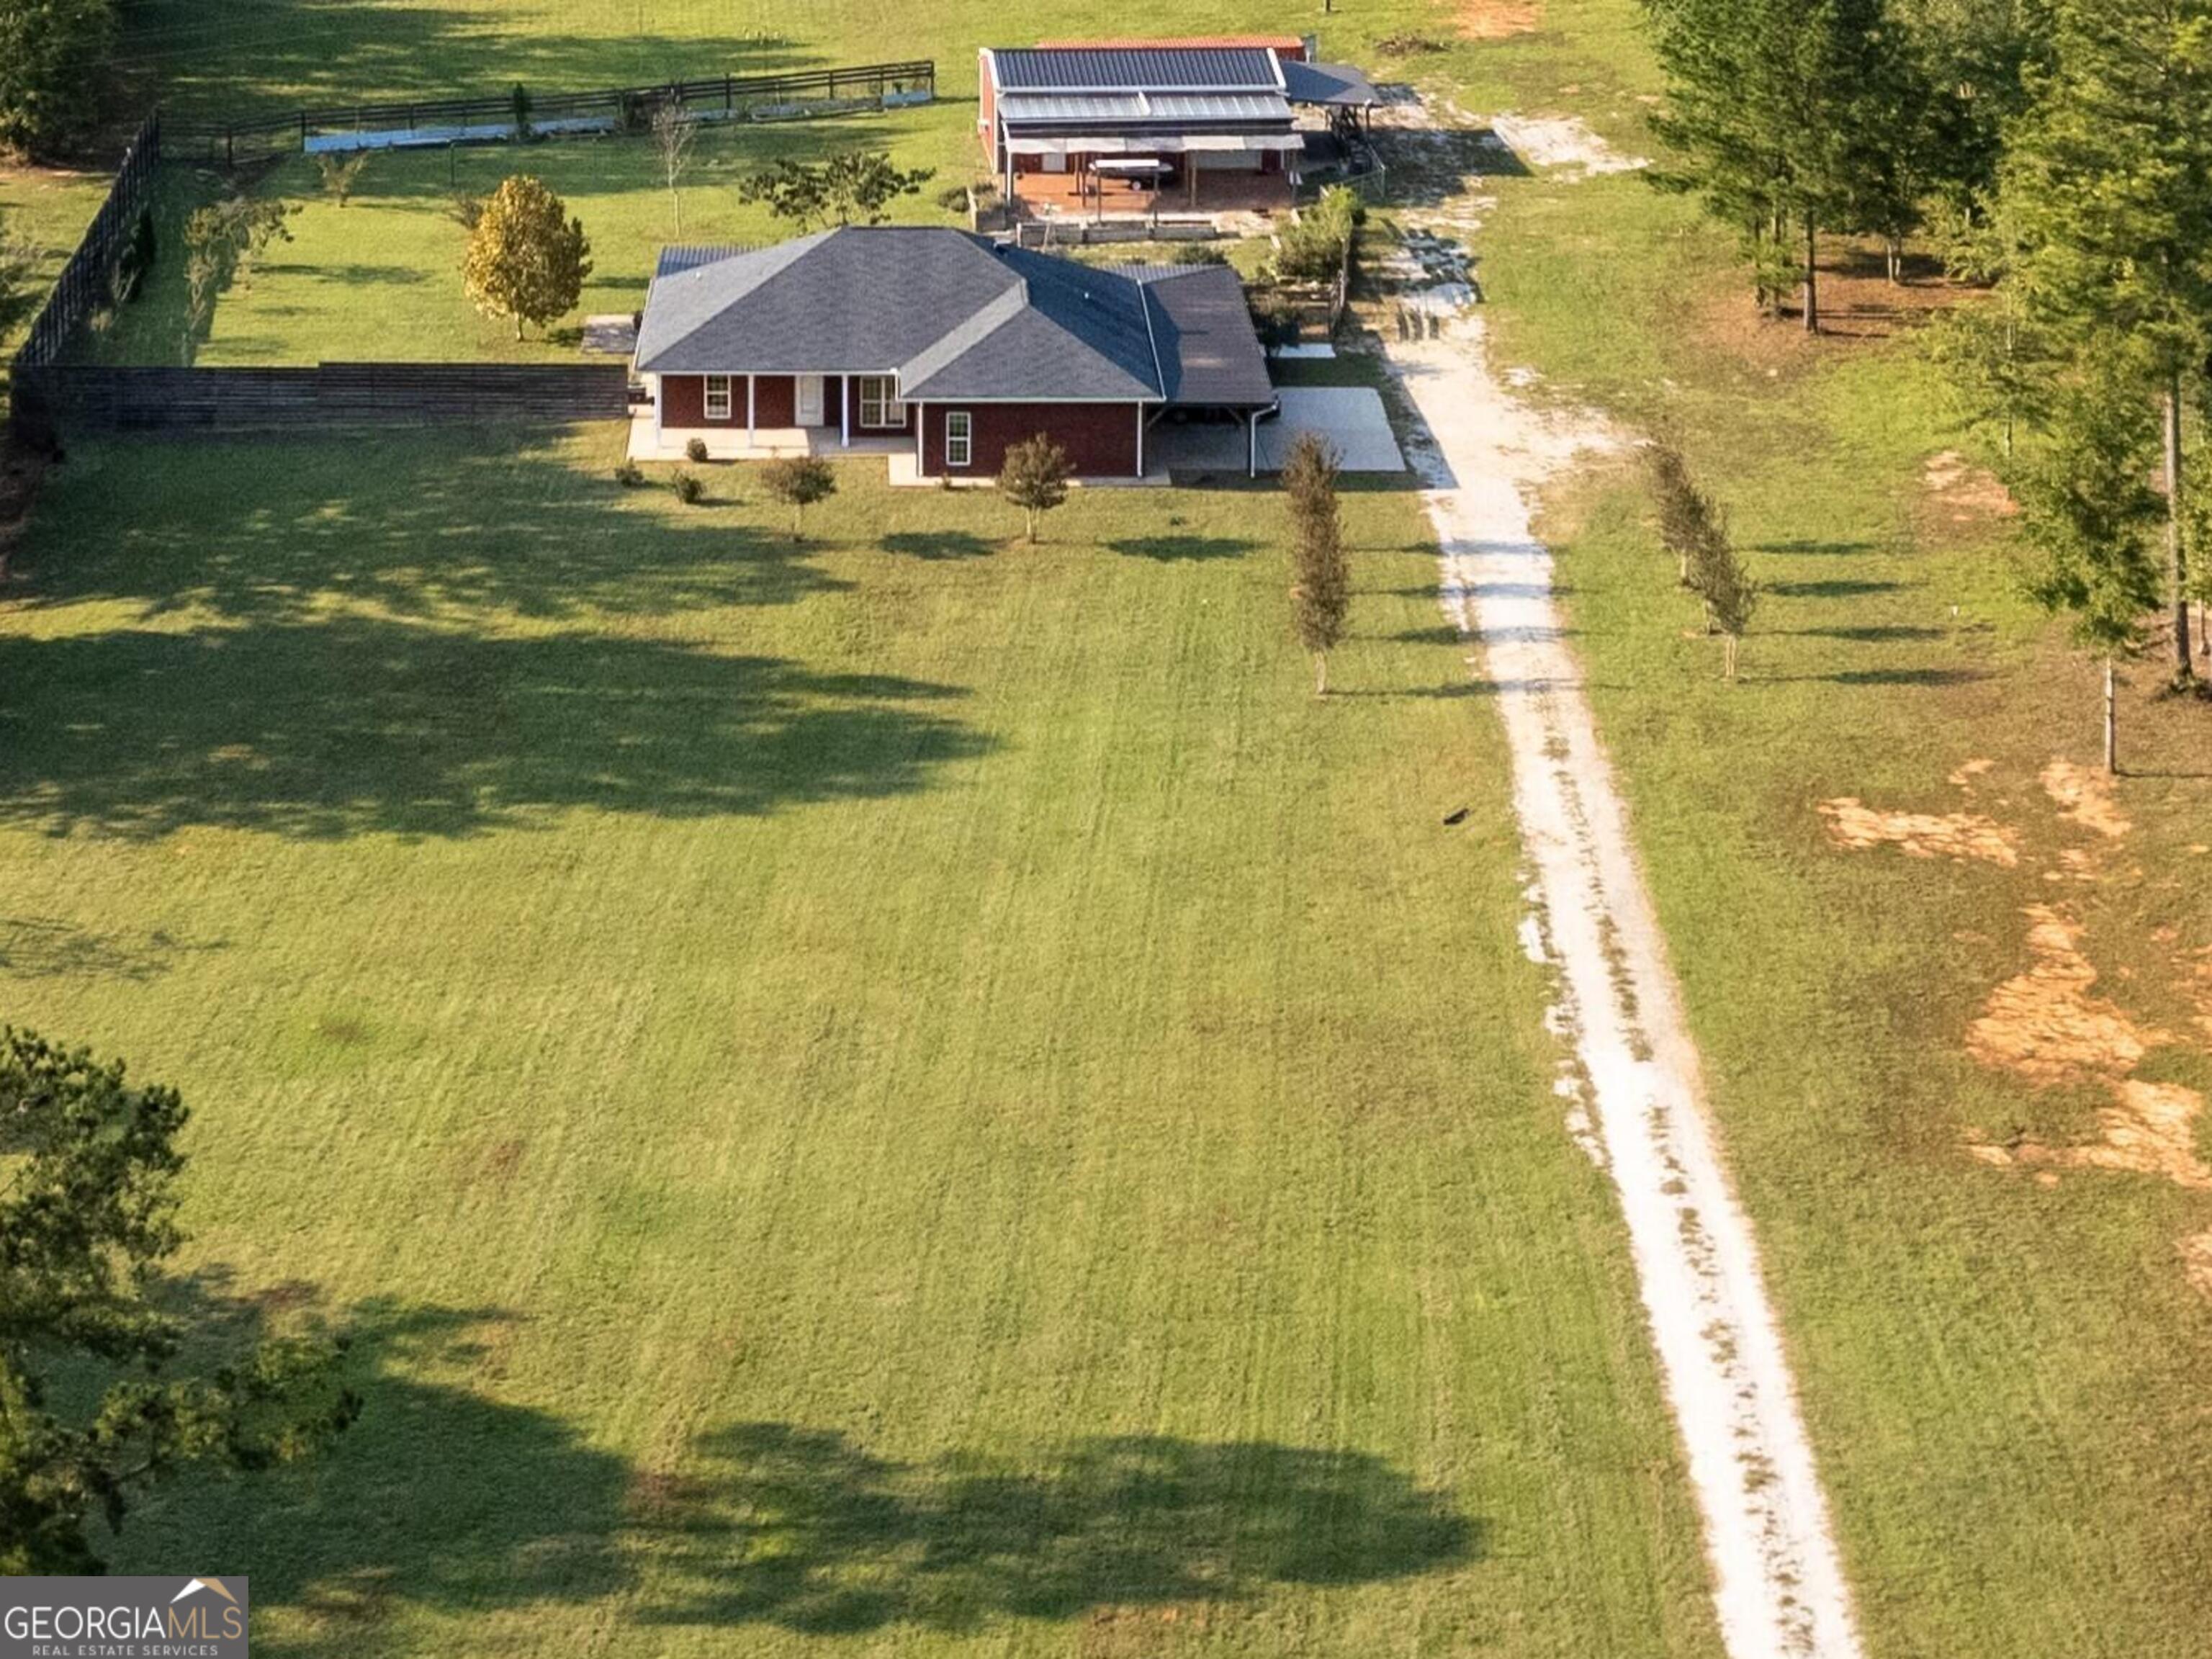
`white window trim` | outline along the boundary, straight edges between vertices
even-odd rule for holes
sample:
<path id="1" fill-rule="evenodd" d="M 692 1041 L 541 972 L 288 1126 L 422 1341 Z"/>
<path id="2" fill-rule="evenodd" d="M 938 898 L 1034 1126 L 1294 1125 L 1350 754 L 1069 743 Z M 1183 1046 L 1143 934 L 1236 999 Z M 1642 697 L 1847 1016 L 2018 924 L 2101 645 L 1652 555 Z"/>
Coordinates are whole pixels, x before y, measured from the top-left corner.
<path id="1" fill-rule="evenodd" d="M 973 463 L 972 413 L 966 410 L 951 410 L 947 411 L 945 419 L 945 463 L 947 468 L 971 466 Z"/>
<path id="2" fill-rule="evenodd" d="M 860 425 L 865 429 L 896 429 L 903 427 L 905 420 L 904 406 L 897 396 L 896 375 L 863 375 L 856 377 L 859 389 L 856 394 Z M 871 386 L 878 388 L 878 404 L 875 419 L 869 416 Z"/>
<path id="3" fill-rule="evenodd" d="M 702 404 L 703 418 L 709 420 L 728 421 L 733 415 L 732 376 L 725 374 L 708 374 L 704 377 Z"/>

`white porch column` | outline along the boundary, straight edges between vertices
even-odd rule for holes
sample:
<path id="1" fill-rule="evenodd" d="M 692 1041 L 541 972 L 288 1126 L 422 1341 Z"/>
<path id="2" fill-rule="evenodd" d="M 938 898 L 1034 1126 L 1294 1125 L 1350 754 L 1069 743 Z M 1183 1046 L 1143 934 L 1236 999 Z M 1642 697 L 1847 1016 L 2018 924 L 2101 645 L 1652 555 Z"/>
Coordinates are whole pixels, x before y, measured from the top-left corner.
<path id="1" fill-rule="evenodd" d="M 756 414 L 756 375 L 749 373 L 746 376 L 747 412 L 746 422 L 747 447 L 750 451 L 755 445 Z"/>
<path id="2" fill-rule="evenodd" d="M 1136 421 L 1136 476 L 1140 480 L 1146 476 L 1145 449 L 1146 412 L 1143 404 L 1135 405 Z"/>
<path id="3" fill-rule="evenodd" d="M 663 428 L 664 404 L 664 377 L 657 374 L 649 377 L 653 409 L 654 446 L 656 452 L 660 447 Z"/>
<path id="4" fill-rule="evenodd" d="M 840 416 L 841 447 L 850 448 L 851 375 L 840 375 Z"/>
<path id="5" fill-rule="evenodd" d="M 911 407 L 915 427 L 916 442 L 916 474 L 918 478 L 927 477 L 926 463 L 927 430 L 925 405 L 915 403 Z"/>
<path id="6" fill-rule="evenodd" d="M 1248 477 L 1257 477 L 1257 452 L 1256 434 L 1258 412 L 1248 412 L 1246 418 L 1248 431 Z"/>

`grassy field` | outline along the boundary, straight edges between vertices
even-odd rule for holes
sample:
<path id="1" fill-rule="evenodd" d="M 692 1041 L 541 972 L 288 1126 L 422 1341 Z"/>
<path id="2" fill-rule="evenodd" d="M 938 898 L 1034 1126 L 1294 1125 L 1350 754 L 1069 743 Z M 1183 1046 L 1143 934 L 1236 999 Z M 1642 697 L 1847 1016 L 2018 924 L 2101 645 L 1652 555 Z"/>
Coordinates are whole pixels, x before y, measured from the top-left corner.
<path id="1" fill-rule="evenodd" d="M 1735 1170 L 1760 1233 L 1873 1650 L 1878 1654 L 2189 1656 L 2202 1653 L 2212 1565 L 2212 1437 L 2201 1385 L 2212 1364 L 2212 1303 L 2189 1282 L 2179 1246 L 2212 1228 L 2212 1198 L 2154 1173 L 1988 1167 L 1968 1146 L 2097 1146 L 2112 1089 L 2095 1073 L 2046 1086 L 1972 1057 L 1967 1038 L 2000 985 L 2032 967 L 2027 907 L 2055 904 L 2080 924 L 2094 992 L 2154 1038 L 2137 1079 L 2212 1092 L 2212 1003 L 2201 966 L 2212 943 L 2212 708 L 2151 699 L 2146 666 L 2123 717 L 2132 769 L 2115 798 L 2130 828 L 2110 838 L 2064 815 L 2039 780 L 2051 761 L 2096 762 L 2094 676 L 2020 595 L 2018 551 L 1984 483 L 1934 458 L 1972 445 L 1949 424 L 1940 387 L 1915 350 L 1906 299 L 1854 280 L 1838 290 L 1839 338 L 1818 343 L 1753 319 L 1721 234 L 1634 178 L 1499 179 L 1481 250 L 1499 362 L 1540 371 L 1532 395 L 1606 408 L 1632 433 L 1667 423 L 1725 504 L 1765 594 L 1739 685 L 1729 687 L 1653 538 L 1633 471 L 1593 467 L 1563 487 L 1547 516 L 1599 717 L 1621 770 Z M 2014 867 L 1838 848 L 1818 807 L 1847 796 L 1883 811 L 1985 816 L 2018 840 Z M 1639 53 L 1606 66 L 1563 40 L 1560 72 L 1507 90 L 1518 106 L 1582 114 L 1624 149 L 1648 148 L 1634 101 L 1650 84 Z M 1552 24 L 1588 46 L 1632 7 L 1553 5 Z M 2212 1160 L 2201 1117 L 2176 1154 Z"/>
<path id="2" fill-rule="evenodd" d="M 253 1571 L 276 1651 L 709 1652 L 738 1625 L 749 1650 L 1707 1652 L 1701 1567 L 1604 1188 L 1560 1130 L 1538 974 L 1521 958 L 1500 741 L 1434 608 L 1425 528 L 1403 493 L 1355 501 L 1364 594 L 1336 706 L 1313 710 L 1284 639 L 1274 502 L 1243 493 L 1085 495 L 1027 552 L 986 502 L 883 491 L 857 467 L 806 550 L 763 538 L 763 511 L 611 491 L 598 434 L 520 457 L 452 441 L 228 450 L 85 447 L 57 477 L 7 611 L 0 988 L 12 1013 L 122 1051 L 198 1102 L 189 1212 L 202 1289 L 228 1322 L 350 1317 L 373 1412 L 331 1465 L 276 1487 L 179 1491 L 125 1540 L 130 1567 L 214 1547 Z M 1844 337 L 1813 344 L 1747 315 L 1722 235 L 1632 177 L 1486 178 L 1479 247 L 1496 349 L 1547 397 L 1674 428 L 1733 517 L 1765 598 L 1733 688 L 1652 544 L 1632 476 L 1597 466 L 1563 487 L 1546 518 L 1742 1189 L 1758 1227 L 1875 1654 L 2200 1656 L 2212 1564 L 2211 1306 L 2178 1253 L 2212 1229 L 2212 1198 L 2150 1174 L 1991 1166 L 1967 1147 L 2094 1144 L 2104 1083 L 2039 1086 L 1967 1051 L 1995 988 L 2030 966 L 2028 906 L 2076 917 L 2098 995 L 2155 1034 L 2137 1079 L 2207 1093 L 2208 713 L 2131 693 L 2119 836 L 2063 817 L 2039 775 L 2095 756 L 2091 677 L 2021 599 L 2004 521 L 1929 460 L 1966 444 L 1878 288 L 1839 294 Z M 949 101 L 871 124 L 906 161 L 965 167 L 967 76 L 1001 15 L 958 0 L 890 40 L 860 5 L 257 3 L 156 6 L 138 54 L 189 105 L 614 80 L 933 52 Z M 313 202 L 251 287 L 225 295 L 201 360 L 515 353 L 459 300 L 445 158 L 378 158 L 348 210 Z M 1630 0 L 1552 0 L 1534 32 L 1462 41 L 1447 9 L 1398 1 L 1318 21 L 1327 49 L 1480 111 L 1571 113 L 1633 150 L 1656 84 Z M 598 240 L 592 309 L 627 309 L 667 218 L 642 149 L 607 143 L 529 151 Z M 1983 815 L 2016 838 L 2012 866 L 1838 848 L 1819 807 L 1849 796 L 1877 809 Z M 769 148 L 843 139 L 832 125 L 712 139 L 686 234 L 753 236 L 726 184 Z M 160 287 L 102 349 L 173 362 L 175 293 Z M 1115 27 L 1187 31 L 1194 20 L 1146 0 Z M 514 159 L 488 149 L 453 163 L 478 189 Z M 1413 31 L 1443 48 L 1391 59 L 1371 43 Z M 1206 27 L 1284 27 L 1240 3 Z M 1023 34 L 1097 27 L 1063 8 Z"/>
<path id="3" fill-rule="evenodd" d="M 704 509 L 606 482 L 616 434 L 556 445 L 78 446 L 49 489 L 0 637 L 11 694 L 0 717 L 0 989 L 12 1018 L 95 1039 L 195 1103 L 185 1225 L 215 1329 L 319 1316 L 350 1322 L 368 1413 L 332 1460 L 294 1479 L 170 1492 L 122 1541 L 125 1569 L 191 1554 L 250 1570 L 270 1653 L 526 1652 L 754 1652 L 1710 1653 L 1701 1558 L 1604 1183 L 1561 1129 L 1540 973 L 1522 956 L 1500 742 L 1431 599 L 1434 564 L 1410 493 L 1351 498 L 1361 597 L 1335 699 L 1316 707 L 1286 629 L 1279 502 L 1248 492 L 1082 492 L 1032 550 L 988 498 L 888 489 L 860 463 L 799 548 L 725 467 Z"/>

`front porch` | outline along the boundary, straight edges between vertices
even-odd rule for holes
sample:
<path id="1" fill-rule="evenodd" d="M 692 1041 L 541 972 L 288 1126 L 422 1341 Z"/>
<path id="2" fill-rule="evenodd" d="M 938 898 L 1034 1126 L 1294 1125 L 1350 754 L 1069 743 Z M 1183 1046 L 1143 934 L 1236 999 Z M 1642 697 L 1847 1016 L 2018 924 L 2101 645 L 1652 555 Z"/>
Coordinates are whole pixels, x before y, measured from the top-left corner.
<path id="1" fill-rule="evenodd" d="M 628 457 L 636 462 L 679 462 L 686 459 L 689 443 L 695 439 L 704 441 L 711 461 L 763 460 L 785 457 L 813 455 L 827 459 L 876 454 L 915 458 L 916 438 L 911 434 L 853 435 L 847 443 L 836 424 L 811 427 L 661 427 L 657 422 L 655 410 L 649 406 L 632 412 Z"/>
<path id="2" fill-rule="evenodd" d="M 633 413 L 627 457 L 635 462 L 680 463 L 688 460 L 687 447 L 693 438 L 705 441 L 708 462 L 757 461 L 808 455 L 830 459 L 882 455 L 886 460 L 888 482 L 894 488 L 988 489 L 996 487 L 996 476 L 922 476 L 915 437 L 911 434 L 854 436 L 846 444 L 836 427 L 732 428 L 657 427 L 652 410 Z M 1143 478 L 1075 477 L 1071 483 L 1087 488 L 1165 487 L 1170 481 L 1165 466 L 1153 465 Z"/>

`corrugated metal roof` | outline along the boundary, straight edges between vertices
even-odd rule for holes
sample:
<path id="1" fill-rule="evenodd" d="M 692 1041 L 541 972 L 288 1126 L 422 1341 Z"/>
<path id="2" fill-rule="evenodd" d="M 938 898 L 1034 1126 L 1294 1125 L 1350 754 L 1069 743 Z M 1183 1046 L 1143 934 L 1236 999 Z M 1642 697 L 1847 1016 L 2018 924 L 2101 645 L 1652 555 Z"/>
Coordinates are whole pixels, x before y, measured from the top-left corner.
<path id="1" fill-rule="evenodd" d="M 1352 65 L 1287 62 L 1283 65 L 1287 94 L 1291 101 L 1305 104 L 1359 106 L 1380 104 L 1381 98 L 1364 71 Z"/>
<path id="2" fill-rule="evenodd" d="M 1010 131 L 1030 125 L 1094 123 L 1122 125 L 1151 123 L 1183 128 L 1200 125 L 1273 124 L 1287 130 L 1294 119 L 1289 104 L 1279 92 L 1130 94 L 1122 92 L 1008 94 L 1000 100 L 998 110 Z"/>
<path id="3" fill-rule="evenodd" d="M 1058 49 L 994 49 L 998 87 L 1003 90 L 1068 90 L 1124 88 L 1279 90 L 1280 83 L 1274 53 L 1264 48 L 1202 47 L 1135 48 L 1103 47 Z"/>

